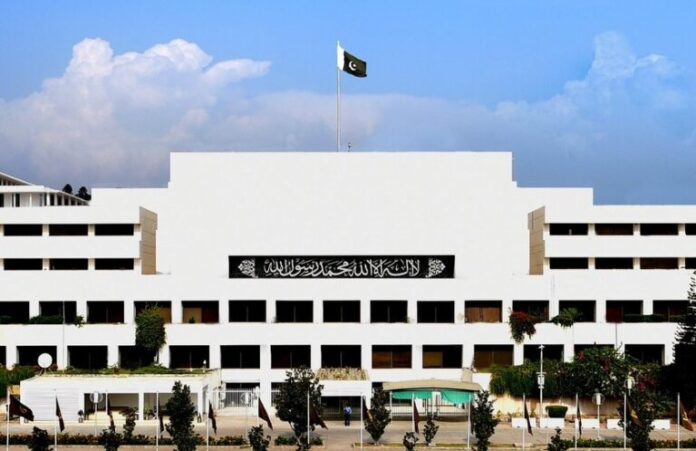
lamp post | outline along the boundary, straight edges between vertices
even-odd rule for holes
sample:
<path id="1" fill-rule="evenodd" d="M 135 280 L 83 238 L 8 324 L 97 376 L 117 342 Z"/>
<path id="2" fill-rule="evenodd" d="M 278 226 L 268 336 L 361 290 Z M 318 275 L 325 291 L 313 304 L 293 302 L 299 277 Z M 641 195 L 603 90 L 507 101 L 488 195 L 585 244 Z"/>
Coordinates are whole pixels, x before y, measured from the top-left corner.
<path id="1" fill-rule="evenodd" d="M 630 392 L 634 385 L 635 381 L 633 377 L 629 374 L 626 380 L 626 390 L 624 390 L 623 416 L 623 448 L 626 449 L 627 445 L 627 396 L 630 395 Z"/>
<path id="2" fill-rule="evenodd" d="M 543 392 L 545 381 L 545 374 L 543 370 L 543 355 L 544 345 L 539 345 L 540 355 L 540 370 L 537 374 L 537 381 L 540 392 L 540 427 L 542 426 L 543 416 Z"/>
<path id="3" fill-rule="evenodd" d="M 597 438 L 599 441 L 600 437 L 600 407 L 603 403 L 604 399 L 604 395 L 600 392 L 598 391 L 593 394 L 593 401 L 597 407 Z"/>

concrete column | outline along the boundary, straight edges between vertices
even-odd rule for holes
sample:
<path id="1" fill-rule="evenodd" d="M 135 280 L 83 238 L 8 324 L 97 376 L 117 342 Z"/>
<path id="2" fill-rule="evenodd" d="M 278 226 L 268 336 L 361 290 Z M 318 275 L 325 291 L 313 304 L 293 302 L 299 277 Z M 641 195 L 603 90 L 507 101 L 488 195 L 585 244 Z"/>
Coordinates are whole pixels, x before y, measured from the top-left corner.
<path id="1" fill-rule="evenodd" d="M 138 394 L 138 420 L 143 422 L 144 418 L 144 394 L 141 390 Z"/>
<path id="2" fill-rule="evenodd" d="M 510 299 L 506 299 L 502 300 L 502 322 L 507 324 L 509 316 L 512 311 L 513 301 Z"/>
<path id="3" fill-rule="evenodd" d="M 593 270 L 595 269 L 595 258 L 593 257 L 589 257 L 588 260 L 588 269 Z"/>
<path id="4" fill-rule="evenodd" d="M 550 319 L 558 315 L 560 312 L 559 300 L 557 299 L 550 299 L 549 302 L 549 319 Z"/>
<path id="5" fill-rule="evenodd" d="M 93 224 L 88 224 L 88 236 L 95 236 L 95 225 Z"/>
<path id="6" fill-rule="evenodd" d="M 42 236 L 49 236 L 49 225 L 47 224 L 43 224 L 42 227 Z"/>
<path id="7" fill-rule="evenodd" d="M 640 235 L 640 224 L 634 224 L 633 227 L 633 235 Z"/>
<path id="8" fill-rule="evenodd" d="M 17 364 L 18 358 L 18 351 L 16 346 L 14 345 L 6 345 L 6 366 L 7 368 L 11 368 Z"/>
<path id="9" fill-rule="evenodd" d="M 455 301 L 454 307 L 455 321 L 456 324 L 461 324 L 465 323 L 465 301 L 461 300 L 459 301 Z"/>
<path id="10" fill-rule="evenodd" d="M 266 344 L 262 344 L 260 347 L 260 370 L 261 374 L 266 374 L 270 371 L 271 367 L 271 352 L 270 345 Z M 270 391 L 270 385 L 269 388 Z"/>
<path id="11" fill-rule="evenodd" d="M 171 301 L 171 308 L 172 324 L 178 324 L 182 323 L 182 313 L 183 315 L 182 307 L 182 303 L 180 299 L 175 300 L 173 298 Z"/>
<path id="12" fill-rule="evenodd" d="M 76 315 L 82 316 L 83 317 L 86 322 L 87 320 L 87 301 L 85 300 L 76 300 Z"/>
<path id="13" fill-rule="evenodd" d="M 372 350 L 371 345 L 361 345 L 361 368 L 366 369 L 371 369 L 372 359 Z"/>
<path id="14" fill-rule="evenodd" d="M 589 236 L 595 235 L 595 224 L 588 224 L 588 235 L 591 235 Z"/>
<path id="15" fill-rule="evenodd" d="M 423 346 L 419 344 L 417 345 L 412 345 L 412 366 L 411 366 L 414 370 L 423 368 L 423 358 L 422 354 L 423 350 Z"/>
<path id="16" fill-rule="evenodd" d="M 30 318 L 32 317 L 39 316 L 40 314 L 40 308 L 39 301 L 37 300 L 33 300 L 29 301 L 29 314 Z"/>
<path id="17" fill-rule="evenodd" d="M 269 301 L 266 301 L 267 317 L 267 322 L 271 323 L 275 323 L 276 321 L 276 302 L 274 301 Z"/>
<path id="18" fill-rule="evenodd" d="M 67 368 L 68 364 L 68 351 L 67 347 L 68 347 L 67 343 L 63 343 L 61 339 L 61 341 L 56 347 L 56 363 L 59 369 Z"/>
<path id="19" fill-rule="evenodd" d="M 315 370 L 321 367 L 321 344 L 315 344 L 310 346 L 310 367 Z"/>
<path id="20" fill-rule="evenodd" d="M 599 323 L 606 323 L 606 299 L 597 299 L 596 302 L 596 322 Z"/>
<path id="21" fill-rule="evenodd" d="M 515 366 L 524 364 L 524 349 L 523 344 L 514 344 L 513 357 L 513 363 Z"/>
<path id="22" fill-rule="evenodd" d="M 640 269 L 640 258 L 638 257 L 634 257 L 633 260 L 633 269 Z"/>
<path id="23" fill-rule="evenodd" d="M 224 322 L 225 324 L 229 322 L 229 301 L 228 299 L 224 299 L 220 301 L 219 302 L 219 323 L 223 324 Z"/>
<path id="24" fill-rule="evenodd" d="M 313 303 L 313 323 L 323 323 L 323 300 L 319 299 L 321 300 L 314 300 Z"/>
<path id="25" fill-rule="evenodd" d="M 42 270 L 46 271 L 49 270 L 50 266 L 50 262 L 48 258 L 43 258 L 42 261 Z"/>
<path id="26" fill-rule="evenodd" d="M 134 304 L 134 300 L 130 299 L 123 300 L 124 303 L 124 324 L 134 324 L 135 320 Z"/>
<path id="27" fill-rule="evenodd" d="M 411 299 L 407 301 L 407 313 L 408 321 L 411 323 L 417 323 L 417 300 L 413 299 Z"/>
<path id="28" fill-rule="evenodd" d="M 474 347 L 473 343 L 469 344 L 464 344 L 463 347 L 463 366 L 466 367 L 473 367 L 474 351 Z"/>
<path id="29" fill-rule="evenodd" d="M 91 271 L 95 270 L 95 259 L 93 258 L 89 258 L 88 261 L 88 270 Z"/>
<path id="30" fill-rule="evenodd" d="M 682 235 L 682 236 L 686 234 L 685 230 L 686 230 L 685 224 L 678 224 L 678 235 Z"/>
<path id="31" fill-rule="evenodd" d="M 562 346 L 564 346 L 563 353 L 563 360 L 566 362 L 572 362 L 572 361 L 574 357 L 574 344 L 571 342 L 567 342 Z"/>
<path id="32" fill-rule="evenodd" d="M 678 257 L 678 268 L 681 269 L 686 269 L 686 258 L 684 257 Z"/>
<path id="33" fill-rule="evenodd" d="M 219 344 L 210 344 L 209 347 L 209 360 L 208 364 L 209 368 L 221 368 L 221 349 Z"/>
<path id="34" fill-rule="evenodd" d="M 652 315 L 654 312 L 654 301 L 651 299 L 646 299 L 642 301 L 642 311 L 644 315 Z"/>
<path id="35" fill-rule="evenodd" d="M 368 300 L 362 299 L 360 305 L 360 322 L 363 323 L 370 323 L 371 319 L 370 318 L 370 300 Z"/>
<path id="36" fill-rule="evenodd" d="M 170 362 L 170 358 L 169 347 L 165 345 L 160 349 L 159 354 L 159 363 L 164 367 L 169 367 Z"/>
<path id="37" fill-rule="evenodd" d="M 673 364 L 674 360 L 673 346 L 668 345 L 664 347 L 664 360 L 663 364 L 666 365 Z"/>
<path id="38" fill-rule="evenodd" d="M 107 364 L 109 367 L 113 366 L 118 365 L 119 356 L 118 349 L 118 345 L 108 345 L 107 348 L 108 348 L 107 353 Z"/>
<path id="39" fill-rule="evenodd" d="M 259 398 L 263 403 L 266 410 L 272 416 L 271 409 L 271 400 L 272 392 L 271 383 L 270 379 L 268 380 L 264 380 L 260 382 L 259 389 Z"/>

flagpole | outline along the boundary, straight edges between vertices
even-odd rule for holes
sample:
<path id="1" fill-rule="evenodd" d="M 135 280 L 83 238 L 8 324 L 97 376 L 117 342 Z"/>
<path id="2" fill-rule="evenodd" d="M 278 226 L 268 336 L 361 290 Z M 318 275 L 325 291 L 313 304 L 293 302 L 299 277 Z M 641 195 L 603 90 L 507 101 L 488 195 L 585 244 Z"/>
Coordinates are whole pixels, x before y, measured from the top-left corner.
<path id="1" fill-rule="evenodd" d="M 361 393 L 360 404 L 360 449 L 363 449 L 363 431 L 364 425 L 363 421 L 364 397 Z"/>
<path id="2" fill-rule="evenodd" d="M 10 396 L 10 391 L 9 386 L 8 384 L 6 393 L 7 397 L 6 408 L 7 412 L 6 419 L 6 447 L 9 451 L 10 437 L 10 401 L 11 403 Z"/>
<path id="3" fill-rule="evenodd" d="M 340 85 L 341 73 L 340 75 L 341 70 L 337 64 L 336 69 L 337 91 L 337 110 L 336 114 L 337 120 L 337 133 L 336 137 L 337 141 L 336 145 L 337 147 L 337 152 L 340 152 L 341 134 L 341 116 L 340 93 Z M 340 46 L 339 40 L 337 42 L 337 51 Z"/>
<path id="4" fill-rule="evenodd" d="M 676 425 L 677 429 L 677 448 L 679 451 L 680 447 L 680 437 L 681 415 L 681 409 L 680 394 L 678 391 L 677 396 L 677 421 Z"/>
<path id="5" fill-rule="evenodd" d="M 623 446 L 624 450 L 626 449 L 627 445 L 627 423 L 626 419 L 627 411 L 627 394 L 626 390 L 624 390 L 623 415 Z"/>
<path id="6" fill-rule="evenodd" d="M 57 415 L 54 424 L 54 449 L 58 449 L 57 445 L 58 425 L 58 418 Z M 56 390 L 54 388 L 54 396 L 56 404 L 56 406 L 58 405 L 57 396 Z"/>
<path id="7" fill-rule="evenodd" d="M 310 445 L 310 437 L 311 431 L 310 433 L 311 424 L 310 403 L 310 394 L 308 390 L 307 395 L 307 442 L 308 448 Z"/>
<path id="8" fill-rule="evenodd" d="M 415 396 L 412 392 L 412 410 L 411 408 L 412 414 L 412 430 L 415 434 Z"/>
<path id="9" fill-rule="evenodd" d="M 522 429 L 522 450 L 526 449 L 525 448 L 525 441 L 526 431 L 524 427 Z M 523 409 L 526 409 L 526 394 L 523 394 Z"/>
<path id="10" fill-rule="evenodd" d="M 209 422 L 210 424 L 209 411 L 206 415 L 206 450 L 209 450 Z"/>
<path id="11" fill-rule="evenodd" d="M 157 390 L 156 395 L 156 407 L 157 411 L 156 432 L 156 450 L 159 451 L 159 442 L 160 430 L 159 426 L 160 422 L 160 414 L 161 416 L 159 401 L 159 393 Z"/>
<path id="12" fill-rule="evenodd" d="M 574 449 L 578 450 L 577 449 L 577 438 L 579 426 L 578 417 L 577 412 L 578 414 L 579 408 L 579 400 L 577 392 L 576 394 L 576 417 L 574 431 Z M 624 417 L 625 419 L 625 414 Z"/>
<path id="13" fill-rule="evenodd" d="M 467 406 L 467 449 L 471 448 L 470 447 L 471 424 L 471 407 L 472 399 L 470 398 L 468 403 Z"/>

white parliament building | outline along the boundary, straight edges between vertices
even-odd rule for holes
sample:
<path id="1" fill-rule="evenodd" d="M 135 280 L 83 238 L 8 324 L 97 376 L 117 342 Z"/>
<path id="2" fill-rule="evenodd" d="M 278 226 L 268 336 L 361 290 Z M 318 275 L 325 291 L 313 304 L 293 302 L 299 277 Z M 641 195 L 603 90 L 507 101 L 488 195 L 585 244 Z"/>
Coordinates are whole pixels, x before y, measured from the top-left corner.
<path id="1" fill-rule="evenodd" d="M 544 357 L 568 360 L 589 346 L 612 346 L 643 361 L 672 362 L 676 318 L 686 310 L 688 281 L 696 266 L 696 206 L 594 205 L 592 188 L 522 188 L 514 181 L 512 154 L 499 152 L 269 153 L 172 153 L 167 187 L 93 189 L 91 202 L 0 173 L 0 365 L 35 365 L 39 355 L 48 353 L 58 368 L 134 367 L 143 362 L 134 345 L 136 314 L 147 305 L 159 305 L 166 318 L 167 343 L 159 353 L 160 364 L 176 369 L 209 368 L 199 390 L 254 388 L 267 397 L 292 367 L 363 369 L 354 382 L 346 369 L 342 386 L 327 375 L 326 389 L 342 395 L 362 393 L 374 383 L 430 379 L 459 380 L 470 378 L 486 387 L 492 365 L 520 365 L 527 359 L 538 359 L 539 345 L 545 345 Z M 540 318 L 536 334 L 520 345 L 512 341 L 507 320 L 512 311 L 523 311 Z M 547 321 L 569 306 L 581 311 L 582 319 L 570 331 Z M 63 315 L 65 324 L 39 324 L 35 317 Z M 85 393 L 65 412 L 68 419 L 93 387 L 83 381 Z M 38 377 L 47 393 L 57 389 L 49 377 Z M 22 383 L 22 402 L 37 403 Z M 52 396 L 44 415 L 51 417 Z M 72 325 L 80 315 L 85 325 Z"/>

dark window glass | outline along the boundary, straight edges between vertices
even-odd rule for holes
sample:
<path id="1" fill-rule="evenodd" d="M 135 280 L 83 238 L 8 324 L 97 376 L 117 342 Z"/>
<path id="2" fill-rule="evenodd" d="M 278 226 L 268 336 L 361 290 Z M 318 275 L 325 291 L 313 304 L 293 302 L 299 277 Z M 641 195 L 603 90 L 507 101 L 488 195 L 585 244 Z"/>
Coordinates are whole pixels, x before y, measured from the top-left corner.
<path id="1" fill-rule="evenodd" d="M 653 309 L 654 315 L 656 315 L 667 322 L 679 322 L 687 312 L 689 301 L 673 300 L 655 300 L 653 303 Z"/>
<path id="2" fill-rule="evenodd" d="M 370 305 L 371 317 L 371 323 L 403 323 L 407 322 L 407 301 L 371 301 Z"/>
<path id="3" fill-rule="evenodd" d="M 625 321 L 627 315 L 638 315 L 642 314 L 642 301 L 606 301 L 606 321 L 610 323 L 620 323 Z"/>
<path id="4" fill-rule="evenodd" d="M 134 234 L 134 224 L 95 224 L 95 236 L 129 236 Z"/>
<path id="5" fill-rule="evenodd" d="M 154 307 L 158 308 L 163 319 L 165 323 L 172 323 L 171 301 L 158 301 L 154 300 L 152 301 L 135 301 L 134 306 L 134 313 L 136 318 L 146 307 Z"/>
<path id="6" fill-rule="evenodd" d="M 209 346 L 170 346 L 170 368 L 209 368 Z"/>
<path id="7" fill-rule="evenodd" d="M 361 368 L 361 345 L 321 345 L 321 368 Z"/>
<path id="8" fill-rule="evenodd" d="M 49 259 L 49 270 L 88 270 L 88 259 L 59 259 Z"/>
<path id="9" fill-rule="evenodd" d="M 42 236 L 42 224 L 4 224 L 4 236 Z"/>
<path id="10" fill-rule="evenodd" d="M 39 303 L 40 311 L 40 316 L 45 317 L 56 316 L 64 317 L 65 323 L 73 323 L 76 318 L 76 301 L 42 301 Z"/>
<path id="11" fill-rule="evenodd" d="M 210 324 L 219 322 L 219 316 L 218 301 L 182 301 L 182 322 L 191 324 L 196 323 L 201 323 Z"/>
<path id="12" fill-rule="evenodd" d="M 641 269 L 646 270 L 663 270 L 678 269 L 678 258 L 640 258 L 640 265 Z"/>
<path id="13" fill-rule="evenodd" d="M 620 269 L 633 269 L 633 258 L 595 258 L 595 269 L 603 270 Z"/>
<path id="14" fill-rule="evenodd" d="M 0 324 L 21 324 L 28 323 L 29 319 L 29 301 L 14 301 L 8 302 L 4 301 L 0 301 Z"/>
<path id="15" fill-rule="evenodd" d="M 549 320 L 549 301 L 533 301 L 513 300 L 513 312 L 524 312 L 534 319 L 538 321 L 544 322 Z"/>
<path id="16" fill-rule="evenodd" d="M 424 345 L 422 353 L 423 364 L 423 368 L 462 368 L 462 345 Z"/>
<path id="17" fill-rule="evenodd" d="M 454 323 L 454 301 L 418 301 L 417 306 L 417 321 L 420 323 Z"/>
<path id="18" fill-rule="evenodd" d="M 412 353 L 410 345 L 372 345 L 372 368 L 378 369 L 399 368 L 411 368 L 412 364 Z"/>
<path id="19" fill-rule="evenodd" d="M 634 228 L 634 224 L 616 223 L 614 224 L 595 224 L 595 231 L 596 235 L 633 235 Z"/>
<path id="20" fill-rule="evenodd" d="M 95 270 L 134 270 L 134 259 L 120 258 L 96 258 L 95 261 Z"/>
<path id="21" fill-rule="evenodd" d="M 323 301 L 323 321 L 328 323 L 341 322 L 351 322 L 360 323 L 360 301 Z"/>
<path id="22" fill-rule="evenodd" d="M 241 345 L 227 346 L 221 346 L 221 368 L 244 369 L 256 369 L 260 368 L 260 346 L 256 345 Z"/>
<path id="23" fill-rule="evenodd" d="M 641 224 L 640 229 L 640 233 L 645 236 L 658 235 L 678 235 L 678 224 Z"/>
<path id="24" fill-rule="evenodd" d="M 49 224 L 49 235 L 54 236 L 86 236 L 88 233 L 88 228 L 87 224 Z"/>
<path id="25" fill-rule="evenodd" d="M 70 367 L 81 369 L 100 369 L 107 368 L 107 346 L 68 346 L 68 358 Z"/>
<path id="26" fill-rule="evenodd" d="M 582 224 L 562 223 L 560 224 L 550 224 L 550 235 L 588 235 L 588 224 Z"/>
<path id="27" fill-rule="evenodd" d="M 566 309 L 574 308 L 580 313 L 581 317 L 576 322 L 596 322 L 596 301 L 592 300 L 561 300 L 559 303 L 559 312 L 560 312 Z"/>
<path id="28" fill-rule="evenodd" d="M 575 269 L 588 269 L 588 258 L 582 257 L 575 258 L 561 257 L 554 257 L 549 259 L 549 265 L 550 269 L 556 270 Z"/>
<path id="29" fill-rule="evenodd" d="M 229 303 L 229 322 L 266 322 L 266 300 L 231 300 Z"/>
<path id="30" fill-rule="evenodd" d="M 57 360 L 56 357 L 56 346 L 45 345 L 47 346 L 17 346 L 17 354 L 18 358 L 17 365 L 24 366 L 38 366 L 38 358 L 41 354 L 46 353 L 52 357 L 53 365 L 56 365 Z"/>
<path id="31" fill-rule="evenodd" d="M 489 369 L 494 366 L 511 366 L 513 363 L 513 345 L 474 345 L 474 367 L 479 370 L 484 369 Z"/>
<path id="32" fill-rule="evenodd" d="M 4 270 L 42 270 L 42 259 L 4 259 Z"/>
<path id="33" fill-rule="evenodd" d="M 133 369 L 151 365 L 154 363 L 155 357 L 155 353 L 147 351 L 141 348 L 134 346 L 119 346 L 119 367 L 129 369 Z"/>
<path id="34" fill-rule="evenodd" d="M 4 346 L 0 346 L 0 365 L 3 365 L 1 366 L 5 367 L 7 366 L 6 355 L 6 347 Z M 2 197 L 2 195 L 0 195 L 0 200 Z"/>
<path id="35" fill-rule="evenodd" d="M 544 361 L 548 360 L 563 361 L 563 345 L 545 345 L 543 351 Z M 539 362 L 541 355 L 541 350 L 539 349 L 539 345 L 524 345 L 523 354 L 524 352 L 524 360 L 535 362 Z"/>
<path id="36" fill-rule="evenodd" d="M 313 322 L 313 301 L 276 301 L 276 322 L 281 323 L 289 322 L 290 323 Z"/>
<path id="37" fill-rule="evenodd" d="M 696 269 L 696 258 L 691 257 L 693 258 L 686 258 L 685 261 L 685 269 Z"/>
<path id="38" fill-rule="evenodd" d="M 88 315 L 87 322 L 92 324 L 105 323 L 124 323 L 124 305 L 122 301 L 87 301 L 87 307 Z"/>
<path id="39" fill-rule="evenodd" d="M 271 368 L 275 369 L 279 369 L 303 367 L 311 367 L 311 347 L 308 345 L 271 345 Z"/>
<path id="40" fill-rule="evenodd" d="M 688 235 L 696 235 L 696 224 L 691 223 L 693 224 L 685 224 L 685 234 Z"/>
<path id="41" fill-rule="evenodd" d="M 492 323 L 497 323 L 502 322 L 502 301 L 471 301 L 467 300 L 465 303 L 465 321 L 469 323 L 481 322 Z"/>
<path id="42" fill-rule="evenodd" d="M 583 353 L 589 349 L 593 349 L 597 348 L 609 350 L 614 349 L 614 346 L 609 344 L 599 344 L 593 343 L 595 344 L 578 344 L 574 345 L 574 351 L 576 356 Z"/>
<path id="43" fill-rule="evenodd" d="M 657 345 L 625 344 L 625 354 L 643 363 L 652 363 L 662 365 L 664 362 L 664 345 Z"/>

